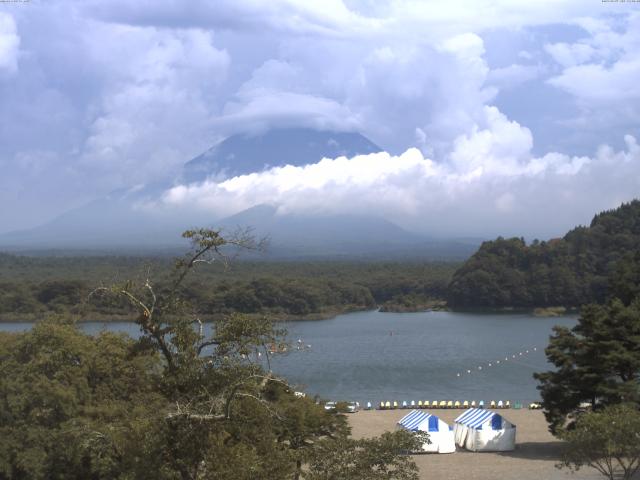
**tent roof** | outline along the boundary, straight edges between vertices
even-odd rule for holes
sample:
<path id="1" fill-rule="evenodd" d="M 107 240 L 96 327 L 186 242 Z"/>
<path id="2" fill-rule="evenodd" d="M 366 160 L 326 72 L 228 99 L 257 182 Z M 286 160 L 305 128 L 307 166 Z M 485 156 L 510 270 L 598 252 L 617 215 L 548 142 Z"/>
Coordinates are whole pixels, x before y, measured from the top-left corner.
<path id="1" fill-rule="evenodd" d="M 502 420 L 502 416 L 495 412 L 489 410 L 479 409 L 470 409 L 465 412 L 455 419 L 455 422 L 465 425 L 471 428 L 477 428 L 484 424 L 492 421 L 495 416 L 500 417 Z"/>
<path id="2" fill-rule="evenodd" d="M 438 421 L 441 421 L 437 416 L 430 414 L 426 412 L 415 410 L 413 410 L 410 412 L 397 422 L 397 423 L 406 429 L 414 431 L 417 430 L 420 424 L 432 417 Z"/>

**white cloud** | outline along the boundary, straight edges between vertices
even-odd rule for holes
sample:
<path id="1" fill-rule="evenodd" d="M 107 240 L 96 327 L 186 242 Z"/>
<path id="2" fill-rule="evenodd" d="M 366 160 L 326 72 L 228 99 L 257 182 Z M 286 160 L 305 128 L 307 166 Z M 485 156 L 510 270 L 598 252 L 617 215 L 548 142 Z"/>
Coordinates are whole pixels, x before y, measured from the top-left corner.
<path id="1" fill-rule="evenodd" d="M 414 148 L 396 156 L 384 152 L 351 158 L 324 159 L 315 164 L 302 167 L 286 166 L 220 181 L 211 180 L 201 183 L 177 186 L 167 191 L 160 200 L 147 208 L 173 210 L 183 208 L 198 208 L 218 218 L 264 203 L 277 206 L 280 213 L 332 214 L 345 213 L 380 215 L 409 229 L 437 235 L 477 235 L 479 230 L 493 235 L 506 234 L 557 235 L 579 221 L 587 221 L 595 211 L 635 197 L 640 186 L 640 148 L 633 136 L 625 136 L 627 149 L 619 152 L 603 145 L 594 157 L 572 157 L 554 152 L 541 157 L 531 156 L 532 138 L 527 129 L 507 119 L 494 107 L 486 107 L 484 114 L 484 125 L 456 139 L 449 162 L 436 163 Z M 618 187 L 613 191 L 603 178 L 615 179 Z"/>
<path id="2" fill-rule="evenodd" d="M 5 70 L 11 73 L 16 73 L 18 66 L 18 57 L 20 42 L 15 22 L 12 16 L 6 13 L 0 12 L 0 71 Z"/>
<path id="3" fill-rule="evenodd" d="M 536 79 L 542 75 L 544 71 L 544 68 L 538 65 L 529 65 L 513 64 L 506 67 L 496 68 L 490 71 L 487 79 L 488 83 L 496 86 L 502 90 L 512 88 L 526 82 Z"/>
<path id="4" fill-rule="evenodd" d="M 212 108 L 215 104 L 215 91 L 225 79 L 230 61 L 228 53 L 215 47 L 212 34 L 196 30 L 171 32 L 151 28 L 101 27 L 107 31 L 88 45 L 92 58 L 113 75 L 103 90 L 81 154 L 81 162 L 88 168 L 114 174 L 128 182 L 153 181 L 178 172 L 185 160 L 185 154 L 195 155 L 211 145 Z M 118 54 L 111 54 L 103 49 L 105 39 Z"/>
<path id="5" fill-rule="evenodd" d="M 561 42 L 562 43 L 549 44 L 545 45 L 545 49 L 552 57 L 556 62 L 565 67 L 571 67 L 582 64 L 592 59 L 597 53 L 596 49 L 590 45 L 583 43 L 570 44 Z"/>
<path id="6" fill-rule="evenodd" d="M 550 80 L 550 84 L 561 88 L 584 101 L 595 101 L 599 103 L 612 102 L 626 102 L 640 99 L 640 55 L 636 58 L 616 61 L 610 68 L 600 64 L 592 64 L 571 66 L 564 70 L 562 74 Z"/>
<path id="7" fill-rule="evenodd" d="M 341 0 L 288 0 L 269 2 L 250 0 L 219 0 L 212 2 L 205 0 L 195 0 L 189 3 L 188 8 L 179 2 L 171 0 L 158 1 L 154 0 L 139 0 L 135 2 L 121 1 L 117 0 L 107 3 L 95 0 L 87 3 L 89 13 L 107 21 L 138 25 L 151 25 L 183 28 L 190 27 L 244 30 L 266 29 L 279 33 L 288 33 L 304 35 L 320 35 L 343 36 L 345 32 L 370 28 L 379 22 L 356 14 L 345 6 Z"/>
<path id="8" fill-rule="evenodd" d="M 324 97 L 311 94 L 303 94 L 263 88 L 257 88 L 250 90 L 246 89 L 225 105 L 223 112 L 212 124 L 221 131 L 231 133 L 242 131 L 263 130 L 294 125 L 324 130 L 353 131 L 362 128 L 362 124 L 357 115 L 337 101 Z"/>
<path id="9" fill-rule="evenodd" d="M 585 108 L 597 107 L 606 103 L 607 108 L 617 107 L 616 103 L 637 100 L 640 96 L 640 86 L 638 80 L 640 76 L 640 14 L 633 13 L 620 22 L 616 17 L 606 20 L 581 19 L 577 22 L 591 33 L 591 35 L 572 44 L 564 43 L 546 45 L 545 48 L 555 61 L 564 67 L 560 74 L 548 80 L 550 84 L 560 88 L 575 96 Z"/>
<path id="10" fill-rule="evenodd" d="M 475 125 L 469 134 L 463 134 L 454 141 L 453 148 L 450 159 L 456 169 L 464 175 L 475 174 L 519 175 L 525 167 L 525 163 L 529 158 L 533 142 L 531 132 L 517 123 L 509 120 L 495 107 L 485 107 L 483 120 L 484 128 Z"/>
<path id="11" fill-rule="evenodd" d="M 590 141 L 573 141 L 563 152 L 596 145 L 602 135 L 627 131 L 638 121 L 637 59 L 640 48 L 637 19 L 629 6 L 617 5 L 614 16 L 608 6 L 576 0 L 457 0 L 319 1 L 195 0 L 186 4 L 172 0 L 102 1 L 75 2 L 63 0 L 11 10 L 13 16 L 0 13 L 0 153 L 4 179 L 0 178 L 0 203 L 11 204 L 29 196 L 30 211 L 14 218 L 55 213 L 116 188 L 160 180 L 171 181 L 183 163 L 232 133 L 278 126 L 303 126 L 361 132 L 396 156 L 414 146 L 437 162 L 430 167 L 437 173 L 421 186 L 458 206 L 468 206 L 467 194 L 491 210 L 501 204 L 503 216 L 520 210 L 527 204 L 519 194 L 507 195 L 526 177 L 576 178 L 592 167 L 596 160 L 553 153 L 542 156 L 530 153 L 539 124 L 550 145 L 571 135 L 555 133 L 561 113 L 544 111 L 542 101 L 505 115 L 487 105 L 500 104 L 500 92 L 517 98 L 528 86 L 551 88 L 541 84 L 552 71 L 550 82 L 565 99 L 574 97 L 582 115 L 565 122 L 571 134 L 593 129 Z M 376 188 L 361 186 L 358 197 L 364 206 L 377 196 L 389 198 L 392 205 L 404 205 L 410 211 L 441 208 L 438 200 L 429 203 L 401 180 L 402 174 L 386 172 Z M 570 24 L 583 38 L 547 38 L 532 31 L 549 24 Z M 253 202 L 251 195 L 235 193 L 227 197 L 230 211 Z M 499 40 L 517 31 L 534 40 L 516 45 L 501 45 Z M 352 201 L 354 192 L 334 179 L 332 195 Z M 511 46 L 514 54 L 496 67 L 491 49 L 508 51 Z M 603 172 L 601 181 L 611 190 L 617 189 L 615 172 Z M 268 183 L 256 184 L 255 199 L 267 198 Z M 63 185 L 60 203 L 50 200 L 52 188 Z M 503 189 L 489 194 L 490 178 Z M 0 212 L 0 224 L 6 225 L 7 212 Z"/>

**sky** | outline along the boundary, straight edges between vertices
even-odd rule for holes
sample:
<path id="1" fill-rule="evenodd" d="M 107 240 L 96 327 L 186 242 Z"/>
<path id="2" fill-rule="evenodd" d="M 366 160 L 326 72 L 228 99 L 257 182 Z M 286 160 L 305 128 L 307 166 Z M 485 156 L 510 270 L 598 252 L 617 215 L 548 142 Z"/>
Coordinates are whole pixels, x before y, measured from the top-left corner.
<path id="1" fill-rule="evenodd" d="M 640 3 L 593 0 L 453 0 L 443 1 L 379 0 L 216 0 L 128 0 L 42 1 L 0 1 L 0 233 L 41 224 L 62 213 L 118 189 L 133 189 L 158 181 L 177 183 L 183 164 L 230 135 L 280 127 L 303 126 L 316 129 L 360 132 L 385 151 L 357 158 L 320 159 L 307 167 L 282 167 L 238 178 L 212 178 L 199 184 L 176 185 L 135 208 L 161 210 L 199 209 L 219 218 L 259 203 L 272 203 L 285 213 L 375 213 L 410 229 L 436 235 L 476 236 L 521 235 L 544 238 L 559 235 L 575 224 L 588 222 L 594 213 L 640 196 Z"/>

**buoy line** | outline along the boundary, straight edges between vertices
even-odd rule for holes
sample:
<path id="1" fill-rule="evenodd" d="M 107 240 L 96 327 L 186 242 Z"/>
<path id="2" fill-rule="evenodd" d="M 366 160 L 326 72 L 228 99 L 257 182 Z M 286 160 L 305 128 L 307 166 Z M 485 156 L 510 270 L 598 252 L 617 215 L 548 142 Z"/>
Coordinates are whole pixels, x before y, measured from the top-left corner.
<path id="1" fill-rule="evenodd" d="M 506 356 L 495 361 L 490 361 L 473 368 L 468 368 L 456 373 L 456 377 L 461 377 L 465 375 L 469 375 L 475 372 L 483 371 L 483 369 L 495 367 L 506 364 L 508 362 L 514 363 L 536 369 L 538 368 L 522 362 L 519 359 L 537 351 L 539 347 L 534 347 Z"/>

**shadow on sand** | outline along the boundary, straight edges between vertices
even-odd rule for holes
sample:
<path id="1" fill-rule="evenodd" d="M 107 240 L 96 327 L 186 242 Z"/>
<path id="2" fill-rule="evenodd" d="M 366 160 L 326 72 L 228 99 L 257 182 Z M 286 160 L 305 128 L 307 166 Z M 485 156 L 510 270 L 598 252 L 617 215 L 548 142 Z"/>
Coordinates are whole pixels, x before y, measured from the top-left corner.
<path id="1" fill-rule="evenodd" d="M 564 446 L 562 441 L 551 441 L 549 442 L 535 442 L 517 443 L 515 451 L 503 452 L 499 452 L 498 455 L 532 460 L 541 460 L 550 461 L 548 460 L 560 461 Z"/>

